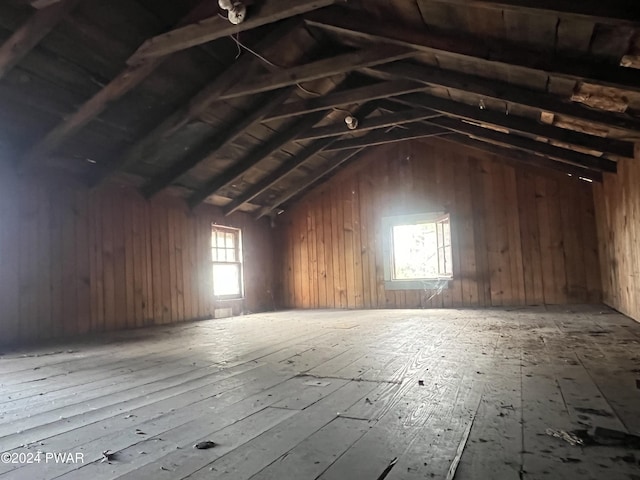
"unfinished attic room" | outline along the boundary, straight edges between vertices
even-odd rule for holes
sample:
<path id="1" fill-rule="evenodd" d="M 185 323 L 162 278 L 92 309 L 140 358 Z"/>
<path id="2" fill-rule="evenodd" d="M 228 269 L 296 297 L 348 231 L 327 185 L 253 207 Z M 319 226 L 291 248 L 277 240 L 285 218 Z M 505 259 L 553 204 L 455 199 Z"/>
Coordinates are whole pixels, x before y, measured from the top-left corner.
<path id="1" fill-rule="evenodd" d="M 0 0 L 0 480 L 384 480 L 640 480 L 640 1 L 629 0 Z"/>

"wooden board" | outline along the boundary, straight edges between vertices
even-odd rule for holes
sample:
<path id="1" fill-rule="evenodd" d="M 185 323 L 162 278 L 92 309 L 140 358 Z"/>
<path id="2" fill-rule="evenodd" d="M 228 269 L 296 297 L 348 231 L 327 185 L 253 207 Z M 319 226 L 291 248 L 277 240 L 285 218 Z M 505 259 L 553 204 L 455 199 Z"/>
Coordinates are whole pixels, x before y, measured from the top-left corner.
<path id="1" fill-rule="evenodd" d="M 576 235 L 595 238 L 595 217 L 589 214 L 589 202 L 592 197 L 592 184 L 562 175 L 549 176 L 505 164 L 497 157 L 435 142 L 413 142 L 374 150 L 299 201 L 277 220 L 299 234 L 282 232 L 285 250 L 298 251 L 297 243 L 302 241 L 301 255 L 294 256 L 292 268 L 284 271 L 283 286 L 296 285 L 296 291 L 284 290 L 282 301 L 284 306 L 302 308 L 359 308 L 363 306 L 413 308 L 419 305 L 436 307 L 521 305 L 598 302 L 597 280 L 599 276 L 593 242 L 579 241 Z M 454 277 L 451 287 L 442 292 L 426 291 L 385 291 L 382 277 L 383 263 L 379 225 L 383 216 L 444 210 L 452 215 L 452 240 Z M 335 295 L 328 289 L 326 303 L 317 281 L 318 272 L 326 272 Z M 313 248 L 322 243 L 325 255 L 319 257 Z M 323 232 L 318 229 L 318 211 L 322 211 Z M 585 268 L 585 258 L 589 259 L 590 269 Z"/>

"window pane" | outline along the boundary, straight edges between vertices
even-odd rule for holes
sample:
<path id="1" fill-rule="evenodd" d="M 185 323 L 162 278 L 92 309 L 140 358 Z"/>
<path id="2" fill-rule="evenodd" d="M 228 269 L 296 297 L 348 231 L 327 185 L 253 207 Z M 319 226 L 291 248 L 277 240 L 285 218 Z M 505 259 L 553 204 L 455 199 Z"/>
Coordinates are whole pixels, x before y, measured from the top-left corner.
<path id="1" fill-rule="evenodd" d="M 240 266 L 236 264 L 226 264 L 228 265 L 215 264 L 213 267 L 213 273 L 214 295 L 218 296 L 237 295 L 241 295 L 240 284 Z"/>
<path id="2" fill-rule="evenodd" d="M 437 278 L 439 273 L 438 262 L 438 243 L 436 223 L 424 223 L 412 225 L 397 225 L 392 228 L 392 234 L 394 265 L 394 279 L 406 279 Z"/>
<path id="3" fill-rule="evenodd" d="M 226 254 L 227 261 L 234 262 L 236 261 L 235 250 L 231 249 L 229 250 L 227 250 L 227 256 Z"/>
<path id="4" fill-rule="evenodd" d="M 445 249 L 446 271 L 440 272 L 445 275 L 450 275 L 453 273 L 452 264 L 452 251 L 450 246 L 447 246 Z"/>
<path id="5" fill-rule="evenodd" d="M 227 233 L 226 236 L 226 248 L 235 248 L 234 236 L 235 235 L 231 233 Z"/>

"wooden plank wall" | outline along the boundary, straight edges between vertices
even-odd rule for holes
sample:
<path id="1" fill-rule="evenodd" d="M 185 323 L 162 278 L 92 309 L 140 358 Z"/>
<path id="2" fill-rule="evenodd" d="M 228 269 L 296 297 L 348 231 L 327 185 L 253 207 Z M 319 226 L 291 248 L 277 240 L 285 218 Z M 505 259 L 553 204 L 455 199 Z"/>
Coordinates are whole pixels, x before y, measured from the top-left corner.
<path id="1" fill-rule="evenodd" d="M 640 322 L 640 172 L 640 144 L 636 144 L 636 161 L 624 160 L 619 162 L 617 175 L 606 174 L 602 185 L 597 185 L 595 189 L 595 197 L 602 278 L 604 302 L 614 308 Z"/>
<path id="2" fill-rule="evenodd" d="M 0 345 L 118 329 L 167 324 L 201 318 L 211 318 L 216 308 L 232 308 L 235 314 L 273 309 L 273 254 L 271 228 L 266 221 L 257 222 L 249 215 L 239 214 L 226 218 L 213 206 L 203 206 L 191 213 L 178 198 L 166 197 L 147 202 L 132 189 L 109 186 L 93 192 L 79 186 L 57 181 L 18 180 L 8 172 L 0 174 Z M 246 294 L 244 301 L 213 302 L 210 254 L 212 222 L 242 228 L 244 241 L 245 279 Z"/>
<path id="3" fill-rule="evenodd" d="M 601 289 L 592 188 L 591 184 L 564 176 L 514 168 L 497 158 L 439 140 L 426 143 L 417 140 L 376 149 L 309 194 L 279 218 L 279 234 L 282 247 L 282 280 L 278 292 L 283 306 L 301 308 L 409 308 L 554 304 L 601 301 Z M 453 287 L 440 293 L 431 291 L 385 291 L 380 230 L 383 216 L 444 210 L 451 213 L 454 263 Z"/>

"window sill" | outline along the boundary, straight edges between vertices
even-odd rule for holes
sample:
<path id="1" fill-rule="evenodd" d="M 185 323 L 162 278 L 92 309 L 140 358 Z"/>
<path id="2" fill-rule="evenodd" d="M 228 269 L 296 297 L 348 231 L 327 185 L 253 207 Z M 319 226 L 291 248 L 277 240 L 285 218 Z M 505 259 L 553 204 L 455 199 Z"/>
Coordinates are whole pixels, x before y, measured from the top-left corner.
<path id="1" fill-rule="evenodd" d="M 229 301 L 237 301 L 242 300 L 245 298 L 242 296 L 214 296 L 214 300 L 218 302 Z"/>
<path id="2" fill-rule="evenodd" d="M 452 284 L 452 278 L 445 278 L 443 279 L 435 279 L 413 280 L 396 280 L 390 281 L 386 280 L 384 284 L 386 290 L 442 290 L 451 288 Z"/>

